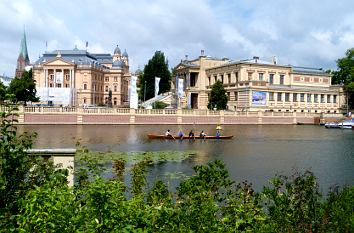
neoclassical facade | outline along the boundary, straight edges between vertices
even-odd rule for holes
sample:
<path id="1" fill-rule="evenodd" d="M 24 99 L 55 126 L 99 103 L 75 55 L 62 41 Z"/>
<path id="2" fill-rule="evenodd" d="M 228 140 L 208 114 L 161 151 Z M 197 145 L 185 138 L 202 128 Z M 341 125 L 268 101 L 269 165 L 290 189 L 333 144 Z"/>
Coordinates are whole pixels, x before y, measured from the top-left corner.
<path id="1" fill-rule="evenodd" d="M 128 107 L 128 89 L 131 75 L 129 69 L 129 59 L 126 50 L 122 54 L 118 45 L 114 51 L 113 55 L 106 53 L 100 54 L 90 53 L 85 50 L 80 50 L 76 48 L 69 50 L 56 50 L 52 52 L 45 52 L 36 62 L 33 67 L 33 77 L 36 82 L 36 88 L 43 88 L 49 92 L 54 90 L 56 91 L 51 93 L 62 93 L 62 95 L 70 95 L 70 105 L 77 106 L 103 105 L 108 103 L 109 94 L 110 90 L 112 94 L 112 105 L 115 107 Z M 55 104 L 60 104 L 60 98 L 58 98 Z"/>
<path id="2" fill-rule="evenodd" d="M 185 97 L 184 106 L 193 108 L 206 109 L 212 85 L 218 80 L 222 82 L 227 94 L 228 100 L 228 109 L 235 111 L 269 111 L 292 112 L 337 113 L 344 111 L 345 106 L 345 100 L 342 86 L 335 86 L 331 85 L 331 76 L 321 69 L 302 67 L 297 67 L 289 65 L 279 65 L 274 57 L 271 62 L 263 61 L 256 57 L 252 59 L 233 62 L 227 59 L 219 59 L 206 56 L 203 54 L 194 60 L 185 60 L 176 66 L 176 72 L 179 78 L 183 78 L 185 83 Z"/>

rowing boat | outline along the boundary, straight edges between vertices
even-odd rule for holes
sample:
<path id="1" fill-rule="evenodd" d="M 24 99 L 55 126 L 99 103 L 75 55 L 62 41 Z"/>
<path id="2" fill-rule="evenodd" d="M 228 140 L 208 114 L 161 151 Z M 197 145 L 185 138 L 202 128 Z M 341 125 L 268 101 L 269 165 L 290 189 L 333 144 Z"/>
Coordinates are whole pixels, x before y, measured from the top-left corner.
<path id="1" fill-rule="evenodd" d="M 173 137 L 164 135 L 148 134 L 148 138 L 150 139 L 179 139 L 183 140 L 188 139 L 232 139 L 233 137 L 233 135 L 225 136 L 218 136 L 220 137 L 214 136 L 206 136 L 202 137 L 198 136 L 192 137 L 185 136 L 187 137 L 174 136 L 174 138 Z"/>

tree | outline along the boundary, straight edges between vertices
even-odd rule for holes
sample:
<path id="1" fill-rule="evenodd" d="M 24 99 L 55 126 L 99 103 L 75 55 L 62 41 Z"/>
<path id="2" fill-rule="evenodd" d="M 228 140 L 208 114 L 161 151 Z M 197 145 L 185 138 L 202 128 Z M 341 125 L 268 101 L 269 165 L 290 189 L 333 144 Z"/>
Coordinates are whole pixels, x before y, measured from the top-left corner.
<path id="1" fill-rule="evenodd" d="M 227 99 L 226 92 L 221 81 L 218 81 L 212 85 L 212 89 L 210 94 L 208 106 L 208 109 L 212 109 L 215 108 L 218 110 L 222 110 L 226 109 L 227 103 Z"/>
<path id="2" fill-rule="evenodd" d="M 347 50 L 346 55 L 345 57 L 341 58 L 336 61 L 337 63 L 338 70 L 333 72 L 332 80 L 332 84 L 338 84 L 343 83 L 346 91 L 348 95 L 349 103 L 349 105 L 352 109 L 354 106 L 354 48 L 352 48 Z"/>
<path id="3" fill-rule="evenodd" d="M 20 78 L 16 78 L 12 80 L 7 90 L 8 95 L 9 94 L 14 94 L 15 96 L 16 101 L 25 101 L 23 102 L 30 101 L 38 101 L 39 99 L 36 95 L 35 82 L 32 78 L 32 70 L 28 71 L 25 71 L 22 77 Z"/>
<path id="4" fill-rule="evenodd" d="M 164 53 L 160 51 L 156 51 L 153 57 L 149 60 L 147 65 L 145 65 L 143 73 L 140 77 L 140 82 L 141 86 L 140 91 L 141 95 L 140 96 L 144 97 L 145 95 L 145 100 L 149 99 L 154 97 L 155 93 L 155 77 L 160 77 L 159 93 L 163 93 L 170 90 L 171 86 L 170 82 L 171 80 L 171 74 L 168 67 L 168 62 L 165 58 Z"/>
<path id="5" fill-rule="evenodd" d="M 1 103 L 4 99 L 5 101 L 6 91 L 6 87 L 0 80 L 0 101 Z"/>

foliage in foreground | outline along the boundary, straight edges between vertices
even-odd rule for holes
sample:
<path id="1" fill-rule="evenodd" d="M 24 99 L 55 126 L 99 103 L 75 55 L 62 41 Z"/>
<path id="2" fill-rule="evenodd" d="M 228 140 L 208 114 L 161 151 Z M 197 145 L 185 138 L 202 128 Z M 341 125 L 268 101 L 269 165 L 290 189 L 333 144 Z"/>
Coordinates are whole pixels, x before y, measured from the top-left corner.
<path id="1" fill-rule="evenodd" d="M 351 232 L 354 227 L 354 187 L 348 187 L 341 190 L 333 189 L 327 198 L 323 198 L 319 193 L 316 179 L 311 172 L 297 173 L 290 177 L 276 176 L 262 192 L 255 192 L 248 182 L 237 184 L 230 180 L 229 175 L 222 162 L 217 160 L 204 165 L 194 167 L 195 174 L 181 181 L 175 192 L 171 192 L 163 180 L 158 180 L 153 184 L 148 184 L 146 177 L 149 165 L 154 162 L 149 159 L 134 163 L 128 168 L 123 160 L 115 160 L 115 169 L 117 176 L 113 179 L 103 179 L 94 161 L 82 159 L 82 164 L 76 173 L 77 181 L 74 187 L 68 187 L 66 180 L 67 173 L 47 162 L 28 157 L 26 151 L 32 144 L 32 137 L 17 134 L 9 115 L 2 113 L 0 174 L 1 195 L 0 229 L 4 231 L 27 232 Z M 124 181 L 124 173 L 130 173 L 130 179 Z"/>

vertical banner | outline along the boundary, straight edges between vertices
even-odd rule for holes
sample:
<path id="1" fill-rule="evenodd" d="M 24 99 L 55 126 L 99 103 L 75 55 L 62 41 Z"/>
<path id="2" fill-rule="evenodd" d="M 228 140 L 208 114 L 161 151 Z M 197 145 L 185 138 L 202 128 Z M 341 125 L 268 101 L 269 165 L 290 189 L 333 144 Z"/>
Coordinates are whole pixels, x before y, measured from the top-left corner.
<path id="1" fill-rule="evenodd" d="M 179 98 L 182 98 L 184 94 L 183 87 L 184 83 L 184 79 L 183 78 L 179 78 L 178 81 L 178 89 L 177 93 Z"/>
<path id="2" fill-rule="evenodd" d="M 137 90 L 136 86 L 137 78 L 136 76 L 131 76 L 130 90 L 129 94 L 130 92 L 130 108 L 132 108 L 137 109 L 138 107 L 138 97 Z"/>
<path id="3" fill-rule="evenodd" d="M 63 83 L 63 72 L 56 72 L 55 83 L 59 84 Z"/>
<path id="4" fill-rule="evenodd" d="M 160 78 L 159 77 L 155 77 L 155 98 L 158 94 L 159 90 L 159 86 Z"/>

